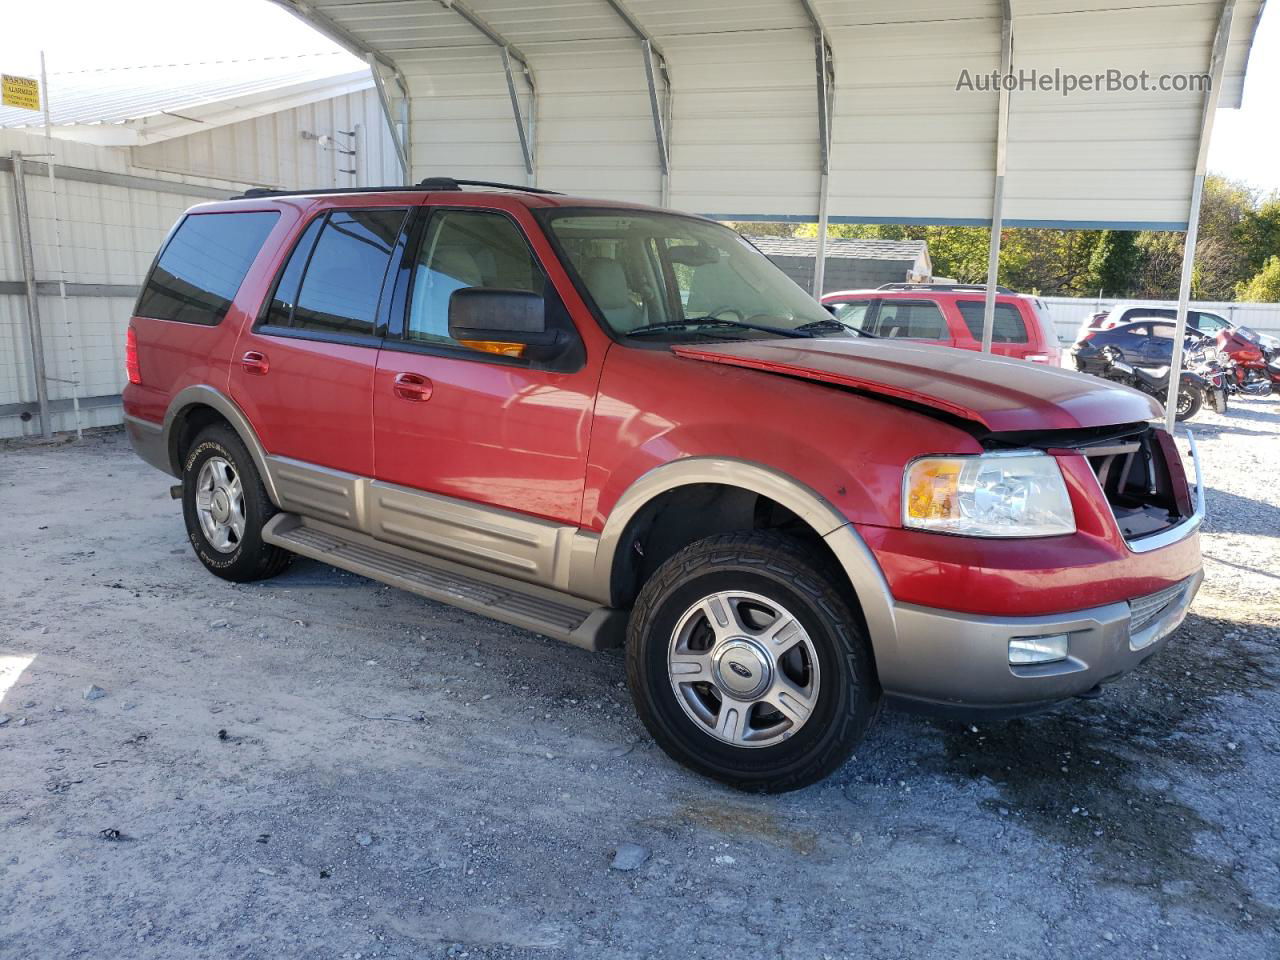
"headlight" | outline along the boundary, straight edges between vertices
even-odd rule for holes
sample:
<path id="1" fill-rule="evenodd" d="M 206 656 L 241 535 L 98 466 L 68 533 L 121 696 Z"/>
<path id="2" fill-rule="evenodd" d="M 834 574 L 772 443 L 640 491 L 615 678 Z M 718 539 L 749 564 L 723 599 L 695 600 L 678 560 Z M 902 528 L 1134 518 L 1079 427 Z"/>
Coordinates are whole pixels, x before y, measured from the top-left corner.
<path id="1" fill-rule="evenodd" d="M 1017 538 L 1061 535 L 1076 532 L 1075 519 L 1064 480 L 1055 458 L 1039 452 L 1017 451 L 971 456 L 921 458 L 911 462 L 905 472 L 903 490 L 903 523 L 905 527 L 966 536 Z"/>

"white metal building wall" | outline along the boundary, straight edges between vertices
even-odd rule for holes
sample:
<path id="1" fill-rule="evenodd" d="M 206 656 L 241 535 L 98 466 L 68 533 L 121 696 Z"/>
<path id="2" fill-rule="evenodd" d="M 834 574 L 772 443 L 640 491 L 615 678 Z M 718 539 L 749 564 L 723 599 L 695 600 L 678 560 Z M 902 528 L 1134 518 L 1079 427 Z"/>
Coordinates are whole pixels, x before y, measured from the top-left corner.
<path id="1" fill-rule="evenodd" d="M 411 161 L 415 179 L 461 169 L 474 178 L 525 184 L 525 172 L 513 123 L 511 102 L 496 50 L 490 45 L 443 50 L 429 58 L 407 55 L 401 62 L 413 102 L 410 125 Z"/>
<path id="2" fill-rule="evenodd" d="M 655 159 L 655 141 L 642 57 L 634 38 L 620 36 L 574 44 L 529 44 L 525 51 L 538 62 L 537 82 L 541 100 L 535 126 L 538 182 L 548 188 L 608 199 L 637 200 L 654 204 L 661 203 L 661 175 Z M 517 153 L 517 169 L 504 179 L 524 183 L 524 171 Z M 510 130 L 511 107 L 506 104 L 504 137 Z"/>
<path id="3" fill-rule="evenodd" d="M 166 233 L 186 208 L 210 198 L 198 189 L 187 195 L 158 190 L 61 180 L 57 181 L 63 269 L 66 281 L 84 292 L 87 284 L 102 284 L 115 295 L 69 296 L 65 319 L 59 299 L 49 288 L 58 275 L 49 187 L 42 162 L 39 173 L 28 172 L 25 179 L 32 227 L 36 277 L 41 282 L 39 304 L 54 430 L 74 430 L 70 380 L 79 381 L 74 392 L 87 400 L 82 411 L 83 427 L 121 423 L 118 397 L 124 382 L 124 334 L 137 289 Z M 15 228 L 13 177 L 0 171 L 0 280 L 6 283 L 0 290 L 0 437 L 39 434 L 38 418 L 22 419 L 18 407 L 33 408 L 36 395 L 27 332 L 25 295 L 7 292 L 22 275 Z M 157 172 L 129 166 L 121 150 L 64 142 L 56 143 L 58 165 L 150 178 L 224 191 L 228 196 L 245 185 Z M 44 138 L 0 129 L 0 158 L 7 159 L 12 149 L 36 155 L 47 151 Z"/>
<path id="4" fill-rule="evenodd" d="M 857 6 L 819 3 L 837 60 L 830 202 L 834 220 L 988 223 L 991 215 L 993 186 L 993 144 L 996 134 L 996 93 L 958 92 L 954 89 L 962 70 L 991 72 L 1000 66 L 1000 0 L 960 4 L 945 0 L 874 0 Z"/>
<path id="5" fill-rule="evenodd" d="M 334 97 L 260 117 L 157 143 L 130 148 L 132 163 L 138 167 L 283 188 L 369 186 L 400 183 L 401 174 L 376 91 L 370 90 Z M 314 139 L 302 139 L 302 132 L 332 136 L 338 146 L 348 149 L 353 141 L 357 152 L 354 177 L 339 171 L 351 168 L 353 158 L 322 146 Z M 343 137 L 338 131 L 355 131 L 356 138 Z"/>

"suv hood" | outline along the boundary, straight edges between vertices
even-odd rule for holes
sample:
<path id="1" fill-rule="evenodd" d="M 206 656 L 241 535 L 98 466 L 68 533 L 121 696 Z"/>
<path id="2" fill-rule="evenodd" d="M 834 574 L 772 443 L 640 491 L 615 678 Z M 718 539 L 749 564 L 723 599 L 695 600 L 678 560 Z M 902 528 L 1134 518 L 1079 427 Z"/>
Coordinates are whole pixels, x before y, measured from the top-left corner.
<path id="1" fill-rule="evenodd" d="M 1096 377 L 1065 370 L 1038 366 L 1025 361 L 921 343 L 842 338 L 838 339 L 786 339 L 672 346 L 674 354 L 689 360 L 730 365 L 833 384 L 923 405 L 979 424 L 994 432 L 1098 427 L 1144 421 L 1163 416 L 1156 400 L 1138 391 Z"/>

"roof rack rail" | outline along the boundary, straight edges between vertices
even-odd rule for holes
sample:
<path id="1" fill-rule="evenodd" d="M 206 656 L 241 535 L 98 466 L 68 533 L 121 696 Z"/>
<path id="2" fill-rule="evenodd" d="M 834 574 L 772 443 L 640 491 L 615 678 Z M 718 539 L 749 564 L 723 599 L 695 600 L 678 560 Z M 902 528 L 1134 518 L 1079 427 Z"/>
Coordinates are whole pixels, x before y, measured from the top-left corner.
<path id="1" fill-rule="evenodd" d="M 272 188 L 251 188 L 238 195 L 235 199 L 248 199 L 270 197 L 359 194 L 389 192 L 444 191 L 459 191 L 466 187 L 475 186 L 545 195 L 558 195 L 558 191 L 498 182 L 437 177 L 425 178 L 416 185 L 393 185 L 383 186 L 284 190 Z"/>
<path id="2" fill-rule="evenodd" d="M 418 186 L 425 189 L 438 190 L 459 190 L 467 186 L 484 187 L 530 193 L 550 195 L 560 195 L 559 191 L 502 182 L 449 178 L 451 177 L 431 177 L 420 181 Z"/>
<path id="3" fill-rule="evenodd" d="M 987 288 L 985 284 L 954 283 L 894 282 L 884 284 L 876 289 L 883 290 L 899 290 L 944 291 L 985 292 Z M 1003 286 L 996 286 L 997 293 L 1007 295 L 1018 295 L 1016 291 Z"/>

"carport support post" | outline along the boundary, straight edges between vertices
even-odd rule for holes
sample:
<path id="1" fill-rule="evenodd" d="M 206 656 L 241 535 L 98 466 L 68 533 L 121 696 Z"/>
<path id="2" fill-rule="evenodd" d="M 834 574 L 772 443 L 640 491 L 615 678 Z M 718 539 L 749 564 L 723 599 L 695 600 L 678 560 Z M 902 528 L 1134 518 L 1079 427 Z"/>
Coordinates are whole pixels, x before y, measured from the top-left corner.
<path id="1" fill-rule="evenodd" d="M 835 77 L 834 58 L 823 24 L 810 0 L 799 0 L 814 31 L 819 151 L 818 218 L 812 293 L 815 299 L 820 299 L 824 290 L 827 240 L 830 157 L 832 138 L 832 103 Z"/>
<path id="2" fill-rule="evenodd" d="M 647 85 L 655 136 L 660 174 L 660 205 L 666 207 L 669 203 L 669 156 L 670 152 L 668 131 L 669 121 L 664 115 L 669 111 L 672 93 L 669 69 L 665 56 L 653 37 L 635 18 L 620 0 L 605 0 L 608 4 L 642 44 Z M 661 96 L 658 90 L 659 77 L 663 88 Z"/>
<path id="3" fill-rule="evenodd" d="M 990 354 L 992 346 L 995 302 L 1003 221 L 1003 209 L 1010 96 L 1007 82 L 1012 70 L 1013 36 L 1013 24 L 1010 0 L 1004 0 L 1003 9 L 1001 43 L 1000 87 L 998 97 L 996 152 L 988 268 L 984 307 L 981 351 Z"/>
<path id="4" fill-rule="evenodd" d="M 11 154 L 19 253 L 27 303 L 28 333 L 37 398 L 42 436 L 49 438 L 52 434 L 42 330 L 40 321 L 30 220 L 23 166 L 24 160 L 21 152 L 14 150 Z"/>
<path id="5" fill-rule="evenodd" d="M 376 56 L 370 52 L 366 57 L 388 130 L 393 142 L 405 185 L 409 184 L 411 177 L 409 160 L 404 142 L 401 136 L 401 132 L 394 119 L 390 103 L 380 71 Z"/>
<path id="6" fill-rule="evenodd" d="M 502 46 L 501 51 L 501 56 L 521 149 L 523 160 L 530 186 L 534 185 L 535 176 L 534 171 L 534 164 L 530 134 L 522 117 L 519 100 L 514 81 L 510 51 L 507 46 Z M 530 112 L 530 126 L 532 121 L 532 105 Z M 530 84 L 532 90 L 532 80 Z"/>
<path id="7" fill-rule="evenodd" d="M 1221 84 L 1236 0 L 1224 0 L 1214 41 L 1209 70 L 1209 87 L 1205 94 L 1198 145 L 1198 150 L 1190 201 L 1179 289 L 1176 320 L 1171 361 L 1168 393 L 1166 399 L 1166 427 L 1172 433 L 1175 427 L 1184 341 L 1198 232 L 1201 204 L 1211 132 L 1221 92 Z"/>

